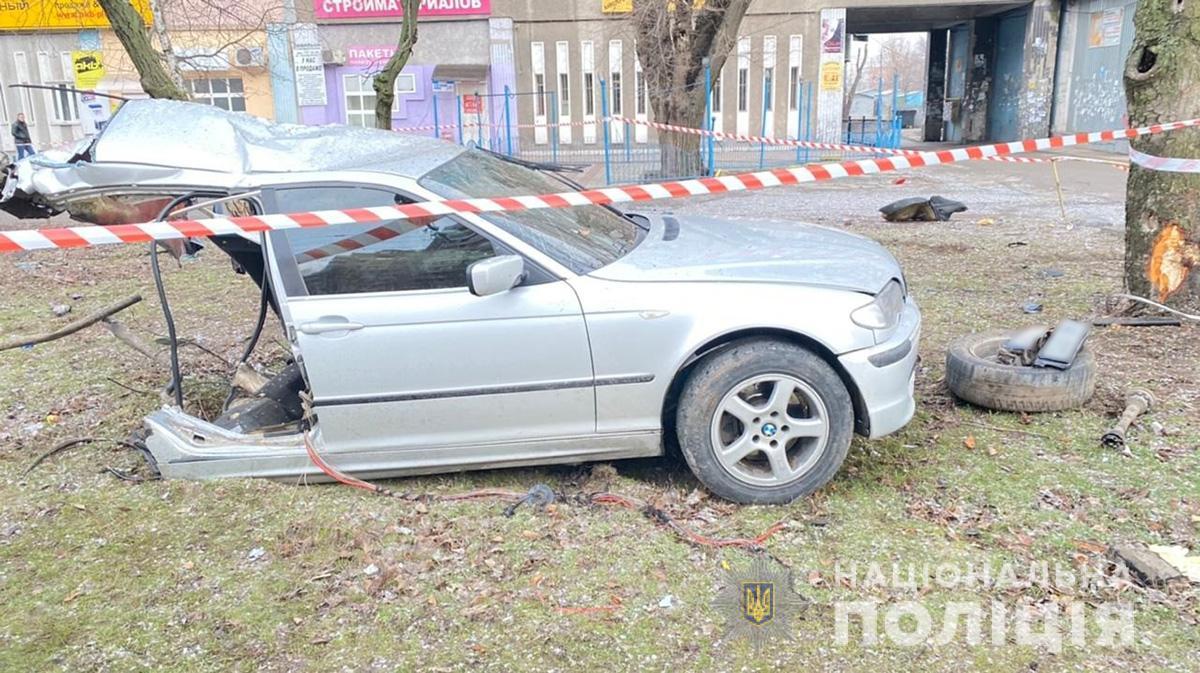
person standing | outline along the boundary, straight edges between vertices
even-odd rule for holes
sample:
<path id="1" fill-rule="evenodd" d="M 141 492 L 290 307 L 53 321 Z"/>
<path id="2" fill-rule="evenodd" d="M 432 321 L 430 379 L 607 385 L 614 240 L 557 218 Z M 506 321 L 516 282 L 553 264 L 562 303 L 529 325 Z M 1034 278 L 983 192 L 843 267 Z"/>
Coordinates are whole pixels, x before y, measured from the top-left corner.
<path id="1" fill-rule="evenodd" d="M 25 118 L 24 113 L 18 113 L 16 119 L 11 126 L 11 133 L 14 139 L 19 160 L 36 153 L 31 138 Z"/>

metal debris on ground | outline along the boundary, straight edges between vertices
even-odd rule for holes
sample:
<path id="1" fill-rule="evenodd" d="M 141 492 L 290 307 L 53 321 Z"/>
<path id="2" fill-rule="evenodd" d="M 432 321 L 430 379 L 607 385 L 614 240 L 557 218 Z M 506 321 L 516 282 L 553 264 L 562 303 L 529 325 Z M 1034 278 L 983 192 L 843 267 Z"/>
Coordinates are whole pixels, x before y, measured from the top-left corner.
<path id="1" fill-rule="evenodd" d="M 954 213 L 962 212 L 967 210 L 967 206 L 960 202 L 948 199 L 936 195 L 929 198 L 913 197 L 899 200 L 891 203 L 879 209 L 885 220 L 892 222 L 931 221 L 948 221 Z"/>
<path id="2" fill-rule="evenodd" d="M 1126 444 L 1126 434 L 1129 428 L 1139 416 L 1153 407 L 1155 403 L 1155 399 L 1151 393 L 1143 389 L 1135 389 L 1127 395 L 1125 408 L 1115 425 L 1105 432 L 1100 439 L 1103 446 L 1114 449 L 1121 449 L 1123 455 L 1132 456 Z"/>
<path id="3" fill-rule="evenodd" d="M 1149 549 L 1130 545 L 1114 545 L 1108 549 L 1107 557 L 1112 563 L 1122 565 L 1128 569 L 1133 579 L 1143 586 L 1161 588 L 1187 583 L 1187 578 L 1182 572 L 1164 560 L 1160 555 Z"/>

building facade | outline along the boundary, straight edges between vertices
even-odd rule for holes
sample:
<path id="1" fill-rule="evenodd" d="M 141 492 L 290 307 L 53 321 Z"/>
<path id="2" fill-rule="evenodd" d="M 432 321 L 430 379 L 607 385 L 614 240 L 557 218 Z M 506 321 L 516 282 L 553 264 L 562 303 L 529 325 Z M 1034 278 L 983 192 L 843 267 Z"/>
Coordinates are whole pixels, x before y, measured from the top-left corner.
<path id="1" fill-rule="evenodd" d="M 943 0 L 853 0 L 832 7 L 819 0 L 756 0 L 741 23 L 739 36 L 723 67 L 709 78 L 712 129 L 733 133 L 839 141 L 844 127 L 843 98 L 851 75 L 846 59 L 854 39 L 870 33 L 928 32 L 927 78 L 922 113 L 925 140 L 976 142 L 1112 127 L 1124 121 L 1121 69 L 1132 40 L 1132 7 L 1115 0 L 977 0 L 968 4 Z M 417 45 L 396 85 L 392 127 L 503 149 L 512 144 L 585 149 L 603 144 L 605 115 L 652 121 L 654 99 L 637 54 L 629 0 L 423 0 Z M 372 78 L 392 54 L 400 31 L 399 0 L 300 0 L 282 7 L 268 0 L 238 0 L 215 13 L 207 0 L 159 0 L 162 20 L 186 88 L 197 102 L 298 123 L 373 125 L 375 100 Z M 73 61 L 81 51 L 98 51 L 104 74 L 92 89 L 125 97 L 144 96 L 132 64 L 97 8 L 68 18 L 48 10 L 22 11 L 0 8 L 0 109 L 6 126 L 23 111 L 37 146 L 61 144 L 90 132 L 86 111 L 97 104 L 65 89 L 78 81 Z M 645 125 L 609 124 L 609 142 L 653 145 L 657 134 Z M 153 26 L 151 38 L 162 49 L 164 32 Z M 5 133 L 0 146 L 12 150 L 12 135 Z M 58 6 L 51 0 L 28 0 L 35 5 Z M 11 88 L 10 84 L 31 84 L 45 89 Z M 141 5 L 150 25 L 148 4 Z"/>

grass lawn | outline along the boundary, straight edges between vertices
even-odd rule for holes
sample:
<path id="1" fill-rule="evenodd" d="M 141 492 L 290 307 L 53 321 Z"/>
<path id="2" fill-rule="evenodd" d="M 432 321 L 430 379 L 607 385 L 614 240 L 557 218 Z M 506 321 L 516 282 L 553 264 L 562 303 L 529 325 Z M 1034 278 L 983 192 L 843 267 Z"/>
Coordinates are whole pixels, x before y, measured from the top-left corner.
<path id="1" fill-rule="evenodd" d="M 1197 546 L 1200 496 L 1200 327 L 1096 330 L 1090 341 L 1101 365 L 1099 391 L 1085 409 L 1023 417 L 956 405 L 942 386 L 945 346 L 962 333 L 1032 323 L 1019 307 L 1032 297 L 1046 306 L 1040 322 L 1088 315 L 1120 286 L 1121 238 L 1114 230 L 965 218 L 951 223 L 853 224 L 894 250 L 925 313 L 916 418 L 903 432 L 873 443 L 856 439 L 846 464 L 829 488 L 787 507 L 740 507 L 709 498 L 683 466 L 667 458 L 592 466 L 510 470 L 405 479 L 389 484 L 407 491 L 450 493 L 488 486 L 524 490 L 539 482 L 567 492 L 605 488 L 651 501 L 708 536 L 753 536 L 781 518 L 787 524 L 765 547 L 792 571 L 797 590 L 812 604 L 791 620 L 792 638 L 757 651 L 743 642 L 719 642 L 731 615 L 712 607 L 725 568 L 747 564 L 747 552 L 692 547 L 634 511 L 566 505 L 504 517 L 498 502 L 418 503 L 388 500 L 339 486 L 300 486 L 260 481 L 125 483 L 103 471 L 136 465 L 134 455 L 109 447 L 81 448 L 52 459 L 25 477 L 23 470 L 41 452 L 69 436 L 122 438 L 155 406 L 164 375 L 97 327 L 45 345 L 0 355 L 0 671 L 673 670 L 1067 670 L 1194 671 L 1200 644 L 1198 589 L 1160 591 L 1113 583 L 1075 590 L 1039 583 L 1026 587 L 882 586 L 839 579 L 838 569 L 953 564 L 963 567 L 1102 564 L 1104 546 L 1118 541 Z M 42 330 L 55 322 L 49 304 L 70 303 L 75 317 L 135 291 L 147 300 L 116 318 L 149 340 L 163 331 L 143 246 L 9 256 L 0 260 L 0 337 Z M 947 643 L 935 642 L 947 604 L 963 601 L 1038 606 L 1119 604 L 1134 610 L 1135 636 L 1127 648 L 1064 645 L 1058 653 L 1005 638 L 972 644 L 960 632 Z M 253 324 L 257 290 L 212 248 L 197 261 L 166 270 L 180 332 L 232 361 Z M 879 601 L 881 611 L 914 599 L 930 610 L 934 626 L 930 641 L 907 647 L 888 640 L 835 642 L 835 602 Z M 1130 435 L 1131 458 L 1100 447 L 1098 439 L 1132 386 L 1148 387 L 1162 402 Z M 219 407 L 226 363 L 196 348 L 182 349 L 193 411 Z M 274 327 L 256 357 L 273 368 L 286 351 Z"/>

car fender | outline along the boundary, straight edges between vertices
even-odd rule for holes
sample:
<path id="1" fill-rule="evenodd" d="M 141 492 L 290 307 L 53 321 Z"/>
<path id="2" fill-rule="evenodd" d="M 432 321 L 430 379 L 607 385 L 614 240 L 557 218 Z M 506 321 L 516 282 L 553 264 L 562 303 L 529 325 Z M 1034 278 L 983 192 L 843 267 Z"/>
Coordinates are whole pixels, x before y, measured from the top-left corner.
<path id="1" fill-rule="evenodd" d="M 603 280 L 585 276 L 570 280 L 580 298 L 588 328 L 597 385 L 597 431 L 608 432 L 661 428 L 661 407 L 676 374 L 705 346 L 732 334 L 771 331 L 796 335 L 816 343 L 833 356 L 874 345 L 873 333 L 850 322 L 849 313 L 870 301 L 870 296 L 859 292 L 788 283 L 698 282 L 634 282 Z"/>

